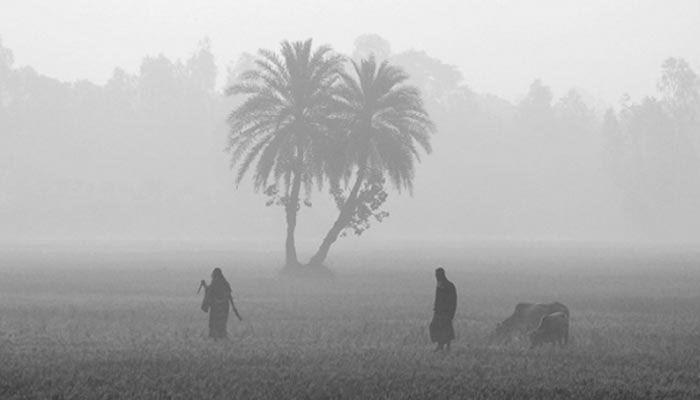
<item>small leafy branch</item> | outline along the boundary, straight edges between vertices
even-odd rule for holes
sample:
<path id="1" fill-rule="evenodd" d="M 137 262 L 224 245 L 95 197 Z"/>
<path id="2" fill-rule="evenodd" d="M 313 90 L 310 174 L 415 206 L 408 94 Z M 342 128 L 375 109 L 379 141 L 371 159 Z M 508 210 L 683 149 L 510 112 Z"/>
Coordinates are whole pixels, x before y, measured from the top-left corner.
<path id="1" fill-rule="evenodd" d="M 347 217 L 345 229 L 341 232 L 340 236 L 345 237 L 350 230 L 356 235 L 360 235 L 365 231 L 370 228 L 373 220 L 380 223 L 391 214 L 381 208 L 388 198 L 388 193 L 384 190 L 385 180 L 384 175 L 377 171 L 373 171 L 366 179 L 361 188 L 355 201 L 354 212 Z M 344 190 L 340 186 L 336 186 L 331 189 L 331 193 L 339 210 L 342 210 L 348 200 Z"/>
<path id="2" fill-rule="evenodd" d="M 285 207 L 289 204 L 290 200 L 290 196 L 286 195 L 280 195 L 279 190 L 277 186 L 273 184 L 266 187 L 263 193 L 267 198 L 265 205 L 268 207 L 275 205 Z M 303 204 L 308 207 L 312 207 L 312 202 L 308 199 L 303 200 Z M 297 212 L 300 208 L 300 204 L 297 204 Z"/>

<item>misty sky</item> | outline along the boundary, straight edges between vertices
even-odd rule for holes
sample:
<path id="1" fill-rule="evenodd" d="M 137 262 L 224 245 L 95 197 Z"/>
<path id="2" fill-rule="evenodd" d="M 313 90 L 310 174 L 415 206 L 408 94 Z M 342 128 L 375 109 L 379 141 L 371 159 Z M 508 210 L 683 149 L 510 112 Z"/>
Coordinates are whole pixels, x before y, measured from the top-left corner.
<path id="1" fill-rule="evenodd" d="M 624 92 L 636 98 L 653 92 L 662 61 L 669 56 L 683 57 L 693 65 L 700 65 L 700 53 L 696 38 L 700 37 L 700 0 L 629 0 L 612 2 L 608 0 L 476 1 L 415 1 L 363 0 L 324 2 L 317 0 L 238 0 L 234 1 L 136 0 L 3 0 L 0 6 L 0 32 L 4 45 L 14 52 L 16 65 L 30 65 L 43 74 L 64 80 L 87 79 L 100 84 L 108 79 L 116 65 L 136 73 L 142 57 L 162 53 L 171 58 L 185 58 L 194 50 L 200 38 L 209 37 L 221 71 L 242 52 L 264 47 L 276 49 L 282 39 L 294 40 L 312 37 L 317 41 L 332 44 L 337 50 L 350 53 L 356 36 L 374 32 L 389 40 L 395 52 L 415 48 L 459 67 L 465 75 L 465 83 L 477 91 L 494 93 L 513 101 L 523 94 L 534 79 L 540 78 L 559 95 L 573 85 L 599 101 L 616 104 Z"/>

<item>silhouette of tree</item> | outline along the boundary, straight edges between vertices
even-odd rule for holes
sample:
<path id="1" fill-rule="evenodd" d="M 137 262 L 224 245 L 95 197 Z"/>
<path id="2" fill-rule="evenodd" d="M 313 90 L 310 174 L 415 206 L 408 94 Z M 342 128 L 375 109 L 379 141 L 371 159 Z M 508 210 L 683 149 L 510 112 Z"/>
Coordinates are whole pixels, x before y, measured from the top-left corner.
<path id="1" fill-rule="evenodd" d="M 115 68 L 113 72 L 112 76 L 105 86 L 106 97 L 110 107 L 117 113 L 121 113 L 132 112 L 135 105 L 135 101 L 138 91 L 138 77 L 130 75 L 121 68 Z"/>
<path id="2" fill-rule="evenodd" d="M 450 93 L 459 86 L 462 76 L 461 72 L 454 66 L 446 64 L 439 60 L 431 57 L 424 51 L 409 50 L 391 57 L 392 64 L 400 66 L 404 69 L 409 77 L 409 82 L 420 90 L 425 99 L 428 110 L 432 113 L 433 109 L 428 102 L 434 102 L 438 103 L 443 101 L 444 97 Z"/>
<path id="3" fill-rule="evenodd" d="M 366 34 L 358 37 L 354 42 L 355 48 L 352 58 L 354 60 L 359 61 L 363 59 L 367 59 L 373 55 L 379 62 L 387 60 L 391 54 L 391 46 L 387 40 L 376 34 Z"/>
<path id="4" fill-rule="evenodd" d="M 617 182 L 620 183 L 621 179 L 621 173 L 623 161 L 623 153 L 625 149 L 625 139 L 617 116 L 613 108 L 609 108 L 604 115 L 601 128 L 604 145 L 605 160 L 610 171 Z"/>
<path id="5" fill-rule="evenodd" d="M 255 190 L 264 190 L 267 195 L 278 196 L 277 202 L 285 207 L 287 227 L 286 250 L 286 266 L 298 265 L 294 236 L 300 204 L 299 200 L 302 187 L 309 193 L 313 183 L 322 184 L 324 178 L 322 156 L 324 147 L 328 142 L 328 112 L 331 101 L 333 86 L 342 68 L 342 57 L 332 52 L 329 46 L 321 46 L 312 52 L 312 40 L 302 42 L 282 42 L 280 54 L 261 49 L 254 68 L 243 73 L 240 77 L 240 82 L 228 88 L 228 95 L 248 95 L 246 101 L 231 113 L 228 120 L 230 125 L 229 146 L 232 156 L 232 164 L 238 167 L 236 182 L 240 183 L 254 163 L 253 179 Z"/>
<path id="6" fill-rule="evenodd" d="M 10 69 L 14 61 L 14 57 L 12 51 L 9 49 L 4 47 L 3 44 L 2 38 L 0 35 L 0 71 L 2 71 Z"/>
<path id="7" fill-rule="evenodd" d="M 550 139 L 555 127 L 554 121 L 555 119 L 552 104 L 553 97 L 550 88 L 546 86 L 538 79 L 531 84 L 528 94 L 519 104 L 519 113 L 518 118 L 520 122 L 522 130 L 526 137 L 530 138 Z"/>
<path id="8" fill-rule="evenodd" d="M 572 89 L 554 105 L 554 111 L 560 122 L 559 125 L 562 131 L 576 137 L 590 133 L 595 123 L 593 111 L 587 105 L 582 96 L 578 91 Z"/>
<path id="9" fill-rule="evenodd" d="M 10 100 L 9 86 L 8 84 L 14 60 L 13 54 L 11 50 L 4 47 L 3 48 L 2 39 L 0 36 L 0 108 L 4 108 Z"/>
<path id="10" fill-rule="evenodd" d="M 607 114 L 603 126 L 614 161 L 615 175 L 623 193 L 624 205 L 623 211 L 635 228 L 648 235 L 668 237 L 696 231 L 700 224 L 700 220 L 694 212 L 700 199 L 700 161 L 692 142 L 693 124 L 696 123 L 700 96 L 697 75 L 684 60 L 670 58 L 663 63 L 661 77 L 657 85 L 662 98 L 647 97 L 637 104 L 631 103 L 627 97 L 617 120 Z"/>
<path id="11" fill-rule="evenodd" d="M 658 83 L 658 88 L 661 92 L 665 103 L 671 115 L 681 124 L 686 124 L 694 122 L 700 112 L 700 79 L 696 73 L 685 60 L 677 58 L 669 58 L 662 64 L 662 75 Z"/>
<path id="12" fill-rule="evenodd" d="M 186 63 L 186 70 L 190 80 L 197 91 L 205 94 L 209 94 L 213 92 L 215 87 L 217 71 L 213 55 L 211 51 L 211 44 L 209 39 L 205 38 L 199 43 L 197 51 Z"/>
<path id="13" fill-rule="evenodd" d="M 238 82 L 241 75 L 245 72 L 251 69 L 255 69 L 255 63 L 256 57 L 252 54 L 244 52 L 238 58 L 235 62 L 230 62 L 227 67 L 226 86 L 227 87 L 233 86 Z"/>
<path id="14" fill-rule="evenodd" d="M 139 82 L 140 100 L 142 109 L 150 116 L 158 120 L 167 120 L 168 117 L 179 117 L 177 106 L 185 96 L 186 91 L 185 84 L 187 78 L 184 67 L 180 61 L 172 61 L 162 54 L 157 57 L 147 57 L 143 59 L 140 67 Z"/>
<path id="15" fill-rule="evenodd" d="M 347 195 L 342 195 L 340 191 L 334 192 L 340 212 L 335 222 L 326 235 L 320 247 L 308 264 L 316 266 L 321 265 L 326 258 L 331 246 L 345 228 L 352 227 L 360 233 L 367 228 L 367 219 L 373 216 L 381 221 L 386 214 L 377 210 L 387 197 L 382 188 L 384 175 L 399 192 L 403 189 L 412 190 L 415 162 L 420 160 L 420 150 L 431 152 L 430 135 L 435 129 L 425 109 L 418 89 L 405 83 L 409 76 L 401 69 L 385 61 L 378 65 L 374 57 L 359 62 L 352 61 L 356 77 L 345 72 L 340 73 L 342 78 L 335 104 L 335 114 L 345 123 L 340 149 L 334 159 L 341 167 L 334 170 L 337 174 L 332 181 L 344 182 L 346 187 L 354 174 L 355 181 Z"/>

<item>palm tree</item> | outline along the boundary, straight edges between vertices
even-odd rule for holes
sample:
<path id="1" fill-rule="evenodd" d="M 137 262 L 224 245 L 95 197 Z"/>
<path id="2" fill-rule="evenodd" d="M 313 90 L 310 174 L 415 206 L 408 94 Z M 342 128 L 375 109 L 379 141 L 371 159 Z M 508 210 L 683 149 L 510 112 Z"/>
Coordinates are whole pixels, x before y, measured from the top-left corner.
<path id="1" fill-rule="evenodd" d="M 312 52 L 312 40 L 302 42 L 282 42 L 280 54 L 267 50 L 260 50 L 254 66 L 240 75 L 239 82 L 227 89 L 227 95 L 246 95 L 247 99 L 231 113 L 228 119 L 230 129 L 228 149 L 232 155 L 232 168 L 237 167 L 236 185 L 240 183 L 250 170 L 256 191 L 264 190 L 267 194 L 281 192 L 279 200 L 285 208 L 287 226 L 286 247 L 286 266 L 298 265 L 294 235 L 300 206 L 299 197 L 303 186 L 309 194 L 313 183 L 323 184 L 323 166 L 319 156 L 327 145 L 329 136 L 326 122 L 334 84 L 342 67 L 343 57 L 334 53 L 329 46 L 321 46 Z"/>
<path id="2" fill-rule="evenodd" d="M 407 188 L 411 193 L 416 161 L 420 161 L 420 148 L 427 153 L 431 152 L 430 137 L 435 129 L 424 106 L 418 89 L 407 84 L 408 75 L 400 68 L 384 62 L 378 65 L 373 56 L 359 63 L 352 61 L 355 77 L 344 71 L 340 72 L 341 80 L 335 89 L 333 119 L 345 122 L 344 136 L 341 148 L 334 159 L 341 164 L 333 178 L 347 185 L 354 175 L 354 183 L 347 197 L 339 207 L 340 211 L 336 221 L 326 235 L 316 254 L 310 260 L 309 265 L 319 266 L 324 262 L 331 246 L 353 218 L 358 206 L 361 189 L 373 174 L 382 174 L 399 191 Z"/>

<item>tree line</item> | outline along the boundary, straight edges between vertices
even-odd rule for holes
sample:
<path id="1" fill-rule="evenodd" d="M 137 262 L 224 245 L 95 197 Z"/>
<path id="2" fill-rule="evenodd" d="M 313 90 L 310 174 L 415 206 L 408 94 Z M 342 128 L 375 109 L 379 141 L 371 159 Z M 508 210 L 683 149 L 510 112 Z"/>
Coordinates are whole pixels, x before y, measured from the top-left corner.
<path id="1" fill-rule="evenodd" d="M 418 195 L 435 196 L 440 207 L 413 214 L 411 224 L 427 231 L 435 219 L 455 220 L 454 229 L 472 234 L 529 233 L 534 228 L 551 226 L 551 231 L 563 231 L 561 220 L 597 207 L 608 210 L 610 218 L 579 218 L 575 223 L 603 224 L 619 219 L 629 235 L 656 238 L 700 231 L 700 220 L 694 206 L 700 199 L 698 157 L 698 76 L 685 59 L 671 58 L 661 64 L 657 93 L 638 100 L 627 98 L 609 108 L 600 106 L 581 89 L 571 89 L 558 99 L 544 81 L 535 79 L 516 102 L 472 90 L 458 69 L 416 49 L 394 53 L 387 41 L 374 34 L 357 38 L 354 51 L 344 59 L 328 48 L 322 56 L 333 59 L 332 90 L 321 91 L 333 101 L 311 107 L 319 130 L 304 139 L 302 166 L 294 165 L 290 144 L 280 139 L 256 151 L 239 141 L 235 122 L 225 129 L 226 116 L 257 94 L 247 93 L 241 85 L 259 85 L 267 77 L 251 75 L 269 55 L 287 63 L 282 53 L 244 54 L 227 68 L 224 89 L 217 82 L 218 71 L 209 44 L 205 39 L 186 60 L 172 60 L 162 55 L 145 57 L 135 74 L 118 68 L 104 85 L 86 81 L 64 82 L 37 73 L 33 68 L 16 66 L 11 50 L 0 44 L 0 213 L 7 220 L 23 214 L 35 217 L 11 228 L 12 233 L 36 234 L 49 226 L 77 228 L 74 224 L 90 224 L 75 214 L 93 212 L 115 229 L 125 225 L 138 227 L 144 218 L 126 213 L 130 206 L 156 213 L 169 206 L 185 218 L 194 209 L 224 207 L 229 195 L 213 189 L 225 173 L 218 165 L 227 138 L 236 179 L 248 154 L 266 157 L 252 160 L 239 178 L 250 177 L 271 205 L 282 205 L 286 228 L 303 208 L 311 205 L 315 193 L 326 192 L 339 211 L 317 248 L 326 248 L 344 233 L 360 233 L 388 216 L 387 199 L 392 187 L 410 193 L 415 183 Z M 348 122 L 361 106 L 350 88 L 366 79 L 360 74 L 379 70 L 386 60 L 387 82 L 400 76 L 399 87 L 412 87 L 433 123 L 426 144 L 413 139 L 415 154 L 403 143 L 375 143 L 382 152 L 363 158 L 361 137 L 347 133 L 361 131 Z M 200 228 L 203 233 L 219 222 L 212 214 Z M 418 156 L 432 150 L 432 154 L 417 171 Z M 611 190 L 594 194 L 602 184 Z M 58 218 L 59 214 L 73 215 L 70 220 Z M 54 188 L 48 195 L 37 188 Z M 334 156 L 318 160 L 318 154 Z M 235 96 L 225 96 L 228 87 Z M 298 176 L 298 194 L 293 191 Z M 188 229 L 185 222 L 175 227 Z"/>

